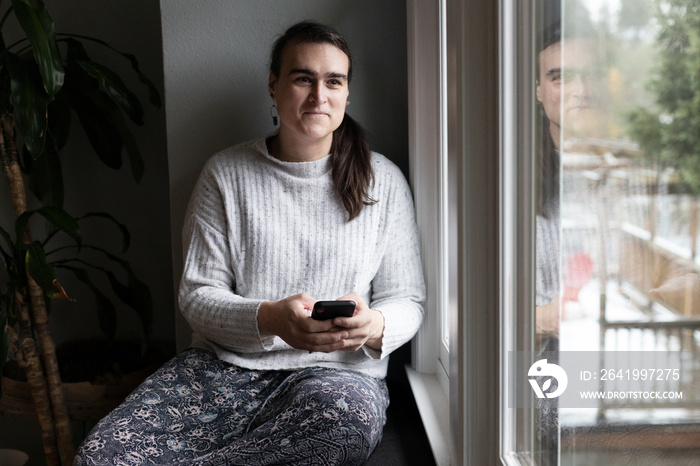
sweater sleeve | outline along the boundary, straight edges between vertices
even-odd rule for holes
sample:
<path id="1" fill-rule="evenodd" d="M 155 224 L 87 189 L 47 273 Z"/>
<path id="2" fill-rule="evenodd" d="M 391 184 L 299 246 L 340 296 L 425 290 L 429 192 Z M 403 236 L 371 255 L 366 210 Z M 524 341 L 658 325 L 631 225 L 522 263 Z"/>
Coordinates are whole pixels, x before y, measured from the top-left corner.
<path id="1" fill-rule="evenodd" d="M 419 328 L 423 318 L 423 304 L 425 297 L 425 288 L 421 264 L 419 238 L 411 192 L 404 176 L 393 176 L 397 183 L 389 198 L 386 210 L 389 220 L 387 246 L 379 268 L 372 282 L 372 294 L 370 308 L 380 311 L 384 315 L 385 325 L 381 350 L 377 351 L 366 346 L 362 348 L 366 355 L 375 359 L 382 359 L 412 338 Z"/>
<path id="2" fill-rule="evenodd" d="M 224 201 L 223 190 L 228 188 L 215 176 L 222 171 L 214 169 L 211 163 L 205 167 L 196 185 L 189 205 L 183 230 L 184 268 L 179 290 L 179 305 L 183 315 L 196 334 L 230 351 L 247 352 L 263 352 L 272 345 L 272 337 L 262 338 L 257 325 L 257 311 L 262 300 L 245 298 L 235 293 L 236 280 L 231 262 L 232 256 L 227 235 L 226 205 Z"/>

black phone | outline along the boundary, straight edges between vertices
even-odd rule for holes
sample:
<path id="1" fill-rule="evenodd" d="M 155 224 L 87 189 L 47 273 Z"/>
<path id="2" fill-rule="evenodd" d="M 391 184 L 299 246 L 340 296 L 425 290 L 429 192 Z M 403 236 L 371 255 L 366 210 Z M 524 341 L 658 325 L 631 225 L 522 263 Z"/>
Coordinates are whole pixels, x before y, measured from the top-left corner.
<path id="1" fill-rule="evenodd" d="M 314 305 L 311 317 L 317 320 L 328 320 L 337 317 L 351 317 L 354 313 L 356 306 L 356 302 L 349 300 L 341 300 L 337 301 L 317 301 Z"/>

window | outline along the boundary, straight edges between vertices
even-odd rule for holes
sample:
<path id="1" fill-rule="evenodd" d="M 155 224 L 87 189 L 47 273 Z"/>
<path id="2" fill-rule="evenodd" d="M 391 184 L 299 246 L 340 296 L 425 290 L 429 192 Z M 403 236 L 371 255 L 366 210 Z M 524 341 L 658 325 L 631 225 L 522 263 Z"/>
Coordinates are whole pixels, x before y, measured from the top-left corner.
<path id="1" fill-rule="evenodd" d="M 593 464 L 626 464 L 641 452 L 658 464 L 686 464 L 696 459 L 700 448 L 700 384 L 700 272 L 698 196 L 700 192 L 700 96 L 700 35 L 696 0 L 539 1 L 446 0 L 442 2 L 409 1 L 412 180 L 424 245 L 429 290 L 428 319 L 415 343 L 415 368 L 447 383 L 444 401 L 450 409 L 431 408 L 434 417 L 450 420 L 442 429 L 451 442 L 434 448 L 451 450 L 438 464 L 571 464 L 577 458 Z M 554 364 L 567 374 L 568 387 L 557 376 L 529 377 L 529 370 L 553 369 Z M 606 397 L 583 402 L 569 397 L 580 389 Z M 448 351 L 441 351 L 445 326 L 441 316 L 448 317 Z M 456 291 L 457 311 L 450 311 L 449 290 Z M 559 22 L 559 38 L 549 37 L 554 22 Z M 450 282 L 451 264 L 457 264 L 457 282 Z M 456 235 L 450 236 L 450 219 L 456 219 Z M 568 108 L 573 93 L 580 105 Z M 544 403 L 557 391 L 556 403 Z M 545 158 L 544 142 L 552 145 Z M 549 366 L 533 364 L 547 358 Z"/>
<path id="2" fill-rule="evenodd" d="M 498 134 L 498 117 L 497 4 L 484 0 L 464 5 L 460 2 L 408 1 L 409 35 L 409 121 L 411 178 L 421 234 L 428 295 L 424 325 L 415 341 L 414 364 L 418 372 L 409 371 L 409 376 L 438 464 L 495 464 L 498 460 L 498 321 L 499 295 Z M 465 55 L 464 41 L 481 44 Z M 470 74 L 463 71 L 478 64 L 481 74 Z M 465 154 L 492 154 L 492 157 L 466 157 Z M 469 133 L 463 130 L 465 121 L 471 122 Z M 480 199 L 473 205 L 467 205 L 466 199 Z M 455 305 L 450 312 L 450 291 Z M 476 308 L 483 312 L 465 312 Z M 445 205 L 439 203 L 453 196 Z M 443 346 L 446 336 L 449 349 Z M 449 335 L 440 333 L 447 327 Z"/>
<path id="3" fill-rule="evenodd" d="M 428 2 L 409 0 L 407 4 L 408 34 L 409 99 L 410 179 L 415 199 L 417 219 L 421 233 L 421 250 L 427 290 L 426 313 L 422 327 L 413 343 L 413 369 L 408 370 L 409 378 L 437 464 L 449 465 L 451 448 L 448 399 L 449 385 L 449 342 L 450 314 L 447 310 L 449 298 L 449 232 L 447 147 L 445 119 L 446 106 L 445 65 L 445 1 Z"/>
<path id="4" fill-rule="evenodd" d="M 504 210 L 510 201 L 512 215 L 504 216 L 504 225 L 520 245 L 535 251 L 534 258 L 517 248 L 512 256 L 515 287 L 510 291 L 516 305 L 505 309 L 502 326 L 509 329 L 501 345 L 506 368 L 503 373 L 504 460 L 549 465 L 586 461 L 596 464 L 625 464 L 642 452 L 656 464 L 689 462 L 700 450 L 697 434 L 700 427 L 699 368 L 700 263 L 697 258 L 698 143 L 700 80 L 697 2 L 639 0 L 610 3 L 564 0 L 504 7 L 504 67 L 504 138 L 513 137 L 514 144 L 503 147 L 504 188 L 510 183 L 524 199 L 504 198 Z"/>

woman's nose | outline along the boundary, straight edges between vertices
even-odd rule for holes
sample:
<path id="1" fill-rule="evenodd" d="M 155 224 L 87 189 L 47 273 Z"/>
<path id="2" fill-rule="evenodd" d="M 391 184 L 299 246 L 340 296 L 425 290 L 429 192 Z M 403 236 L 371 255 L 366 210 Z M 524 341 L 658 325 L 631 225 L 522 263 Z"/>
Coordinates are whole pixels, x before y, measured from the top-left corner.
<path id="1" fill-rule="evenodd" d="M 311 86 L 309 97 L 310 101 L 317 104 L 324 103 L 325 101 L 325 91 L 322 83 L 316 83 Z"/>

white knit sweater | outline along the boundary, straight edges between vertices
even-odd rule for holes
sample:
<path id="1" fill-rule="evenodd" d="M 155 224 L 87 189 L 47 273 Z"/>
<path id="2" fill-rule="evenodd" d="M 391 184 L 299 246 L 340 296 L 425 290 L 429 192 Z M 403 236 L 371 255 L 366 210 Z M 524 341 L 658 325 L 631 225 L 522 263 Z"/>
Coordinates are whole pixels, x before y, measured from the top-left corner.
<path id="1" fill-rule="evenodd" d="M 192 195 L 183 231 L 185 261 L 179 296 L 181 311 L 195 333 L 194 345 L 214 350 L 221 359 L 248 369 L 292 370 L 313 366 L 322 366 L 356 370 L 374 377 L 385 377 L 387 368 L 387 355 L 412 337 L 420 326 L 423 314 L 424 286 L 420 262 L 418 237 L 410 190 L 400 170 L 381 154 L 371 153 L 376 182 L 370 196 L 379 202 L 364 208 L 358 217 L 348 223 L 348 214 L 335 192 L 331 181 L 331 156 L 313 162 L 291 163 L 280 161 L 268 154 L 264 138 L 227 149 L 213 156 L 205 166 Z M 304 291 L 317 300 L 334 300 L 352 291 L 358 292 L 372 309 L 382 311 L 385 321 L 382 349 L 378 351 L 365 346 L 358 352 L 311 353 L 294 349 L 278 337 L 261 337 L 257 324 L 257 311 L 261 302 L 278 300 Z"/>

